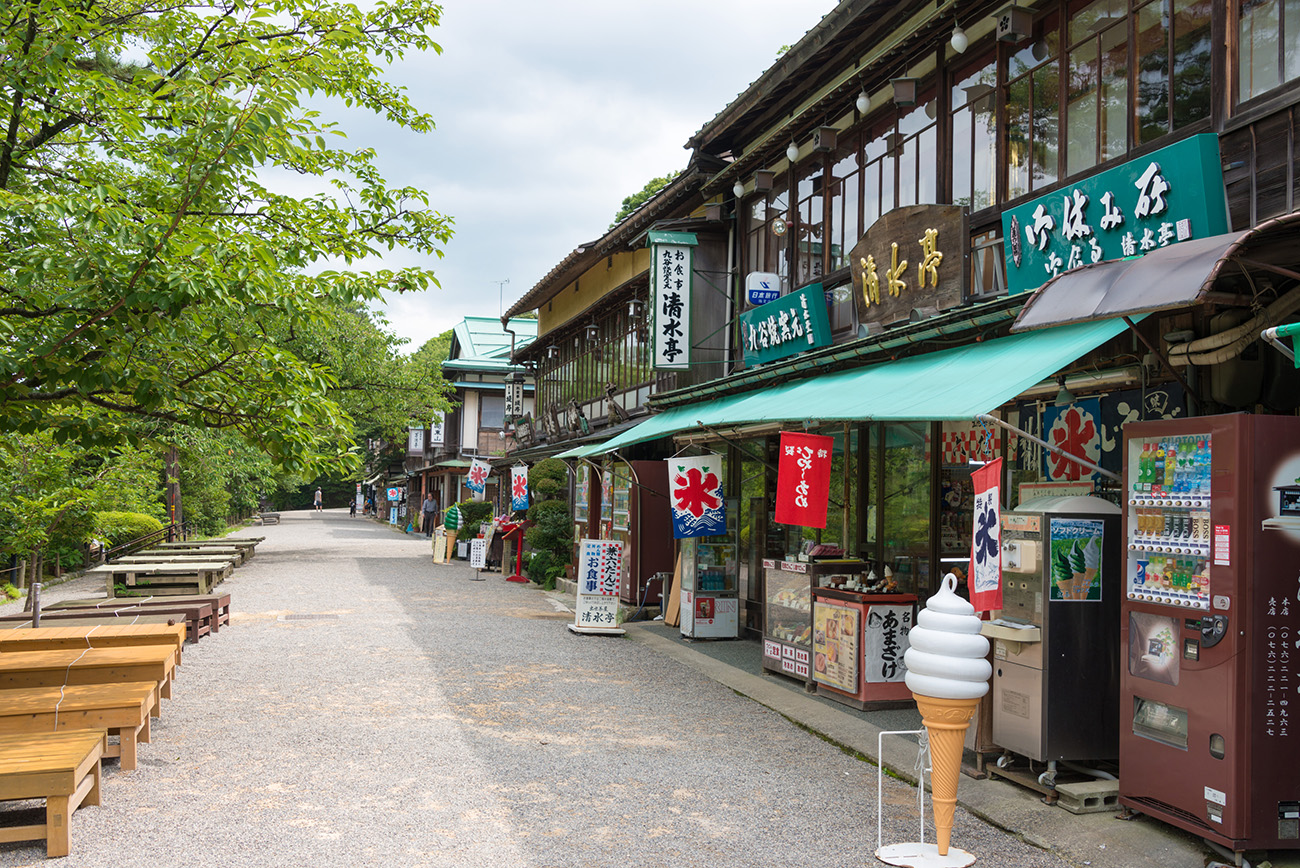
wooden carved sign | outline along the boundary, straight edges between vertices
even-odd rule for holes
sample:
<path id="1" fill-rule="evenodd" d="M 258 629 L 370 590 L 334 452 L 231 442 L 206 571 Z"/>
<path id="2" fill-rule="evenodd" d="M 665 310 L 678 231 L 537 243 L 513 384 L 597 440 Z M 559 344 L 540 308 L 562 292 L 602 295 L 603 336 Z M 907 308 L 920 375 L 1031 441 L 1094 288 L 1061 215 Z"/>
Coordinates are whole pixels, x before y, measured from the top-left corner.
<path id="1" fill-rule="evenodd" d="M 913 309 L 932 308 L 942 311 L 962 303 L 967 276 L 969 238 L 966 209 L 962 206 L 929 204 L 898 208 L 880 217 L 867 231 L 849 253 L 859 323 L 877 322 L 883 325 L 909 320 Z"/>

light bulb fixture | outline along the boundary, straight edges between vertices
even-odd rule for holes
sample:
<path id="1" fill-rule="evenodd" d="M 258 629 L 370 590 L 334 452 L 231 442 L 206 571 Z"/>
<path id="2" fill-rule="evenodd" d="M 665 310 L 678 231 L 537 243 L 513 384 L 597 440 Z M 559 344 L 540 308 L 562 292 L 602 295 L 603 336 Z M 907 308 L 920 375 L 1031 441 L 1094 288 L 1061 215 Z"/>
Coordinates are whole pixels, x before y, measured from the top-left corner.
<path id="1" fill-rule="evenodd" d="M 969 43 L 968 37 L 960 25 L 955 23 L 953 31 L 950 40 L 950 44 L 954 51 L 960 54 L 965 52 Z"/>
<path id="2" fill-rule="evenodd" d="M 599 340 L 600 334 L 600 328 L 598 324 L 594 321 L 588 325 L 585 330 L 588 343 L 595 343 Z"/>
<path id="3" fill-rule="evenodd" d="M 917 103 L 917 93 L 920 79 L 904 76 L 890 80 L 894 91 L 894 103 L 901 107 L 914 107 Z"/>
<path id="4" fill-rule="evenodd" d="M 559 348 L 555 345 L 547 345 L 546 352 L 546 358 L 553 361 L 559 358 Z"/>
<path id="5" fill-rule="evenodd" d="M 1067 388 L 1064 376 L 1060 376 L 1058 380 L 1060 388 L 1055 399 L 1055 404 L 1061 406 L 1073 404 L 1076 400 L 1075 396 Z"/>
<path id="6" fill-rule="evenodd" d="M 855 101 L 855 106 L 859 114 L 865 115 L 869 111 L 871 103 L 870 98 L 864 87 L 858 95 Z"/>
<path id="7" fill-rule="evenodd" d="M 630 319 L 635 320 L 641 317 L 644 308 L 644 304 L 641 300 L 633 298 L 635 299 L 630 300 L 628 307 L 628 315 Z"/>
<path id="8" fill-rule="evenodd" d="M 744 197 L 745 188 L 744 183 L 738 179 L 733 186 L 732 191 L 736 199 L 740 199 Z"/>
<path id="9" fill-rule="evenodd" d="M 787 158 L 791 164 L 797 162 L 799 155 L 799 149 L 796 143 L 792 140 L 786 151 Z"/>

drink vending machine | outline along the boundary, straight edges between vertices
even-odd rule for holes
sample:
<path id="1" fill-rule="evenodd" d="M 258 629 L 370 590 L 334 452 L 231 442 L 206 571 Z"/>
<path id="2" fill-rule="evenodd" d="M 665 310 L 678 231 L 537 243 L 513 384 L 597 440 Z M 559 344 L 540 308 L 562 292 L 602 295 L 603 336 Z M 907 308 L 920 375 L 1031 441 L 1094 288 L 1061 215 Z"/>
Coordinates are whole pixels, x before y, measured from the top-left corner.
<path id="1" fill-rule="evenodd" d="M 1121 611 L 1120 802 L 1235 850 L 1300 848 L 1300 732 L 1295 725 L 1300 706 L 1300 506 L 1292 495 L 1300 478 L 1300 417 L 1229 415 L 1133 423 L 1125 426 L 1125 596 Z"/>

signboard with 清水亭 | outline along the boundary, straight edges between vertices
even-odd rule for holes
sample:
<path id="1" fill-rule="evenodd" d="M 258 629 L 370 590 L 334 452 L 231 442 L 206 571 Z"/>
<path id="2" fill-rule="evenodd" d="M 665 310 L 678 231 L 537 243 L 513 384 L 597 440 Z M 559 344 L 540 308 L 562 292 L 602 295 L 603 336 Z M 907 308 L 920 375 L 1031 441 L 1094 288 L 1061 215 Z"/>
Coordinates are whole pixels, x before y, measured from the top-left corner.
<path id="1" fill-rule="evenodd" d="M 910 319 L 913 310 L 927 308 L 942 311 L 961 305 L 967 277 L 969 238 L 966 208 L 955 205 L 915 205 L 894 209 L 876 220 L 852 249 L 849 256 L 853 288 L 859 323 L 878 323 L 885 325 Z"/>

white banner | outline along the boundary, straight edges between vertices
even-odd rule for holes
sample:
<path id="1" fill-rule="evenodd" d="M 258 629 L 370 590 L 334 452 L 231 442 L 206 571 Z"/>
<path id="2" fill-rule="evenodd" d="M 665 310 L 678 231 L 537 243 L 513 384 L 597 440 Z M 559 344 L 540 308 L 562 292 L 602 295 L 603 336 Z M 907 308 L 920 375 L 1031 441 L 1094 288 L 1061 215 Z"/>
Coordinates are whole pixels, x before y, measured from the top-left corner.
<path id="1" fill-rule="evenodd" d="M 408 454 L 415 455 L 419 455 L 423 453 L 424 449 L 424 429 L 413 427 L 408 429 Z"/>
<path id="2" fill-rule="evenodd" d="M 429 443 L 433 446 L 440 446 L 444 445 L 444 418 L 442 413 L 438 413 L 433 416 L 430 427 Z"/>
<path id="3" fill-rule="evenodd" d="M 513 380 L 507 377 L 505 384 L 505 408 L 504 413 L 505 419 L 508 423 L 524 415 L 524 391 L 522 379 L 518 380 Z"/>
<path id="4" fill-rule="evenodd" d="M 486 462 L 479 459 L 473 459 L 467 474 L 466 485 L 474 494 L 477 501 L 482 501 L 484 497 L 486 481 L 490 472 L 490 465 Z"/>
<path id="5" fill-rule="evenodd" d="M 652 249 L 652 280 L 653 328 L 652 367 L 656 369 L 687 369 L 690 363 L 691 330 L 690 325 L 692 271 L 692 247 L 687 245 L 667 244 L 653 244 Z"/>
<path id="6" fill-rule="evenodd" d="M 470 567 L 477 570 L 481 570 L 486 568 L 488 542 L 484 539 L 476 538 L 470 541 Z"/>

